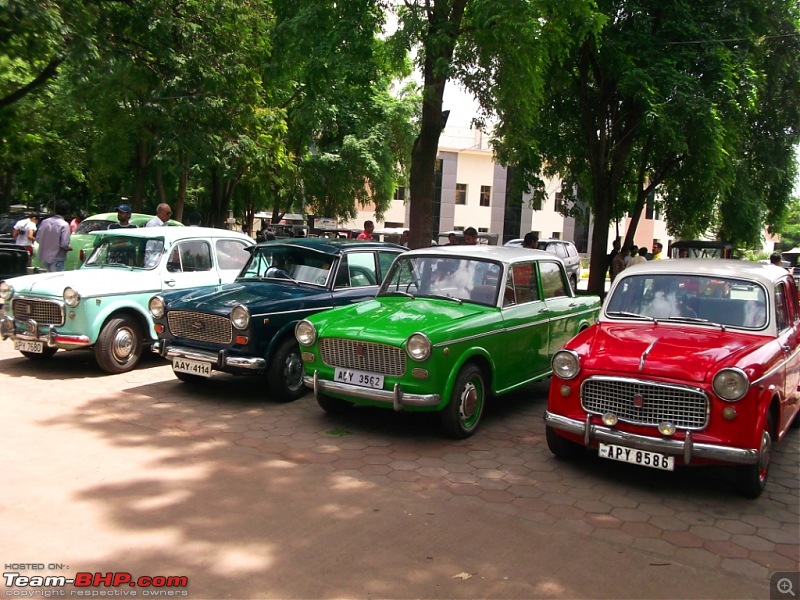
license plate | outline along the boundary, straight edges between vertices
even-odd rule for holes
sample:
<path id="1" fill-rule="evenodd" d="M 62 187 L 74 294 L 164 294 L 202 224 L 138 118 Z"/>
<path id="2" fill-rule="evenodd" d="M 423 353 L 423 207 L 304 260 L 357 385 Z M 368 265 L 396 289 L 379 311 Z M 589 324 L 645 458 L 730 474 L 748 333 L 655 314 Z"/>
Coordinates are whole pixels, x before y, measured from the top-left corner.
<path id="1" fill-rule="evenodd" d="M 35 353 L 39 354 L 43 353 L 43 343 L 23 340 L 14 340 L 14 349 L 18 351 Z"/>
<path id="2" fill-rule="evenodd" d="M 174 371 L 206 377 L 211 377 L 211 364 L 199 361 L 189 359 L 177 358 L 173 358 L 172 367 Z"/>
<path id="3" fill-rule="evenodd" d="M 340 368 L 335 368 L 334 380 L 337 382 L 376 389 L 383 389 L 384 376 L 372 373 Z"/>
<path id="4" fill-rule="evenodd" d="M 674 471 L 674 457 L 648 451 L 634 449 L 616 445 L 604 444 L 600 443 L 598 453 L 600 457 L 632 464 L 670 471 Z"/>

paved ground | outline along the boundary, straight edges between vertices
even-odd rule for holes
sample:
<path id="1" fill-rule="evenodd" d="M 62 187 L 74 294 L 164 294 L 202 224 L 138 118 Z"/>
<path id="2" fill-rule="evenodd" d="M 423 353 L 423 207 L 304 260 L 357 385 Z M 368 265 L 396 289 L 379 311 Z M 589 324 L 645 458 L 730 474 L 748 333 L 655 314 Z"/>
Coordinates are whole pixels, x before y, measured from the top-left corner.
<path id="1" fill-rule="evenodd" d="M 167 364 L 153 355 L 133 374 L 105 376 L 86 353 L 59 353 L 45 364 L 22 358 L 4 341 L 0 345 L 0 409 L 4 484 L 0 496 L 0 556 L 7 572 L 48 575 L 114 571 L 149 576 L 187 576 L 189 598 L 769 598 L 773 573 L 800 570 L 800 494 L 797 429 L 776 449 L 769 488 L 754 502 L 734 495 L 728 471 L 714 468 L 680 469 L 673 473 L 651 471 L 588 456 L 575 464 L 556 461 L 547 450 L 542 422 L 546 385 L 535 385 L 493 406 L 476 436 L 458 443 L 441 438 L 435 418 L 362 408 L 335 419 L 320 410 L 310 395 L 292 404 L 271 402 L 260 379 L 217 375 L 198 388 L 177 382 Z M 44 571 L 18 570 L 18 563 L 43 563 Z M 36 589 L 6 587 L 6 597 Z M 147 592 L 124 587 L 89 591 Z"/>

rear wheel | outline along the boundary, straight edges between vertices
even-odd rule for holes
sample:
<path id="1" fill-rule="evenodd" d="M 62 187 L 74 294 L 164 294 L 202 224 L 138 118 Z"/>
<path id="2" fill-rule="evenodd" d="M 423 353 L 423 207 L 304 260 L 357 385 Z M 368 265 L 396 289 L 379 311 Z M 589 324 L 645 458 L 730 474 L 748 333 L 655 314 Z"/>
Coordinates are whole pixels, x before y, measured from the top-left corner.
<path id="1" fill-rule="evenodd" d="M 463 367 L 456 380 L 450 401 L 441 414 L 441 421 L 444 432 L 449 437 L 455 439 L 463 439 L 472 435 L 477 429 L 484 410 L 486 391 L 483 372 L 476 364 L 468 364 Z"/>
<path id="2" fill-rule="evenodd" d="M 143 349 L 143 336 L 139 324 L 133 319 L 129 317 L 119 317 L 110 319 L 103 328 L 94 349 L 97 362 L 104 371 L 114 374 L 128 372 L 135 368 L 141 357 Z"/>
<path id="3" fill-rule="evenodd" d="M 57 352 L 57 348 L 52 348 L 44 345 L 42 353 L 38 353 L 25 351 L 21 351 L 21 354 L 27 358 L 33 360 L 45 360 L 50 358 Z"/>
<path id="4" fill-rule="evenodd" d="M 320 407 L 329 414 L 341 414 L 349 411 L 353 407 L 353 403 L 326 395 L 321 393 L 316 395 L 316 399 Z"/>
<path id="5" fill-rule="evenodd" d="M 742 495 L 748 498 L 756 498 L 761 495 L 766 486 L 768 476 L 771 457 L 773 419 L 771 413 L 768 413 L 760 443 L 757 463 L 750 465 L 743 465 L 736 468 L 736 480 L 737 488 Z"/>
<path id="6" fill-rule="evenodd" d="M 305 388 L 303 382 L 303 367 L 298 344 L 293 338 L 287 338 L 280 345 L 272 360 L 268 369 L 269 385 L 273 397 L 282 402 L 290 402 L 298 399 L 305 394 Z"/>
<path id="7" fill-rule="evenodd" d="M 546 439 L 548 447 L 553 455 L 560 459 L 566 460 L 575 459 L 581 456 L 584 452 L 585 448 L 581 445 L 576 443 L 561 436 L 551 427 L 546 426 Z"/>

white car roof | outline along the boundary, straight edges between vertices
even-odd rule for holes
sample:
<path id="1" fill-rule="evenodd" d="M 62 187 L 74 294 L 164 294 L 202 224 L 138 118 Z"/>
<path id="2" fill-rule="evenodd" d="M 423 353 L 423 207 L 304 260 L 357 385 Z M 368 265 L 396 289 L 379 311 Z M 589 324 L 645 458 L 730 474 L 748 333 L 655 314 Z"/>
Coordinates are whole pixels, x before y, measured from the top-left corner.
<path id="1" fill-rule="evenodd" d="M 499 246 L 482 244 L 476 245 L 435 246 L 413 250 L 406 252 L 402 256 L 414 257 L 418 255 L 447 257 L 451 258 L 458 257 L 481 260 L 494 260 L 505 263 L 529 260 L 533 258 L 537 260 L 561 260 L 557 256 L 549 252 L 519 247 Z"/>
<path id="2" fill-rule="evenodd" d="M 255 244 L 254 240 L 249 236 L 241 232 L 216 228 L 191 226 L 187 227 L 164 227 L 142 227 L 127 229 L 113 229 L 91 232 L 91 235 L 105 236 L 109 235 L 142 238 L 162 238 L 166 241 L 172 242 L 190 238 L 215 238 L 238 239 Z"/>
<path id="3" fill-rule="evenodd" d="M 627 267 L 615 278 L 615 285 L 624 278 L 632 275 L 649 273 L 668 274 L 686 274 L 706 276 L 713 278 L 740 278 L 749 279 L 763 284 L 768 287 L 783 277 L 787 275 L 786 269 L 773 265 L 735 259 L 724 259 L 681 258 L 650 261 Z"/>

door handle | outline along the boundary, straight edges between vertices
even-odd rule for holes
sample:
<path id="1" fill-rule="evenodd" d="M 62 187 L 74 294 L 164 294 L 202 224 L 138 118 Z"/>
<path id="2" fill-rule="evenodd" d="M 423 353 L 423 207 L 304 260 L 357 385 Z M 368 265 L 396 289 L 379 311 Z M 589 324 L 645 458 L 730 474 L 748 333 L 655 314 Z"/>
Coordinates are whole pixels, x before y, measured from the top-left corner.
<path id="1" fill-rule="evenodd" d="M 176 283 L 177 282 L 173 279 L 168 279 L 170 280 L 165 280 L 164 283 L 168 286 L 173 288 Z"/>

